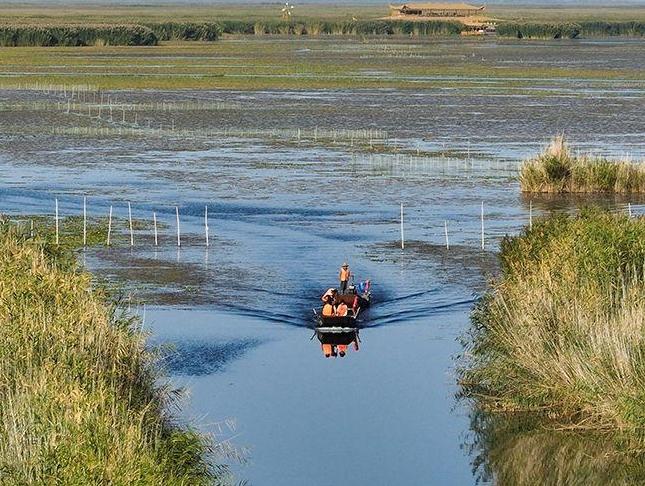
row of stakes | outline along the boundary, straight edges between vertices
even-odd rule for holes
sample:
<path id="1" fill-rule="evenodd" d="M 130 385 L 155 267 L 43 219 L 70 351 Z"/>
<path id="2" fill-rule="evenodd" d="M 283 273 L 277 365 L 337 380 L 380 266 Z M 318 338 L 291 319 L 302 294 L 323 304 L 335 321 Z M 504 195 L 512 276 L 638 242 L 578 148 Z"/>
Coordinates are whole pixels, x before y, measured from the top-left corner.
<path id="1" fill-rule="evenodd" d="M 83 197 L 83 246 L 87 245 L 87 198 Z M 405 250 L 404 215 L 404 206 L 402 202 L 400 205 L 400 221 L 401 249 Z M 481 249 L 485 250 L 485 226 L 484 203 L 482 200 L 480 216 L 481 224 Z M 55 244 L 59 245 L 59 210 L 58 199 L 55 197 Z M 206 248 L 210 246 L 208 219 L 208 206 L 204 206 L 204 219 L 205 241 Z M 132 217 L 131 203 L 128 201 L 128 215 L 130 242 L 130 246 L 134 246 L 134 235 Z M 179 208 L 175 205 L 176 223 L 177 246 L 181 248 L 181 240 Z M 113 206 L 110 204 L 108 220 L 108 227 L 106 245 L 110 247 L 111 241 L 111 237 Z M 158 247 L 158 234 L 156 212 L 153 212 L 154 244 Z M 450 249 L 450 243 L 448 229 L 448 221 L 444 219 L 444 227 L 445 243 L 446 249 Z M 532 201 L 529 201 L 529 228 L 533 227 L 533 212 Z M 632 215 L 631 203 L 627 204 L 627 210 L 630 218 Z M 33 232 L 33 221 L 32 223 L 32 234 Z"/>
<path id="2" fill-rule="evenodd" d="M 87 246 L 87 198 L 83 197 L 83 246 Z M 55 197 L 55 242 L 58 246 L 60 242 L 59 231 L 59 208 L 58 199 Z M 134 246 L 134 235 L 131 203 L 128 201 L 128 220 L 129 226 L 130 246 Z M 205 246 L 210 247 L 210 241 L 208 219 L 208 206 L 206 205 L 204 209 Z M 106 243 L 107 247 L 111 245 L 113 205 L 110 205 L 108 219 L 108 226 Z M 175 206 L 176 224 L 177 246 L 181 248 L 181 236 L 179 210 L 178 206 Z M 156 212 L 153 212 L 154 245 L 158 247 L 158 233 Z M 33 233 L 33 220 L 32 222 L 32 235 Z"/>

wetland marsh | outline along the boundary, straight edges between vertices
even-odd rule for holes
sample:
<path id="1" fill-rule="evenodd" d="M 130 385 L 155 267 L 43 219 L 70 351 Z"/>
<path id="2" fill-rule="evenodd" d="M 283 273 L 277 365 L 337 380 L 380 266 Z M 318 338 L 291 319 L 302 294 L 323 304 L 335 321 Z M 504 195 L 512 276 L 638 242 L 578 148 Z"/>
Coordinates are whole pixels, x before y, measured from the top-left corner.
<path id="1" fill-rule="evenodd" d="M 522 160 L 539 152 L 555 134 L 565 132 L 574 150 L 641 161 L 645 154 L 644 85 L 642 40 L 535 42 L 459 39 L 374 41 L 230 39 L 213 44 L 167 45 L 154 48 L 17 49 L 0 51 L 0 209 L 16 218 L 28 214 L 52 215 L 55 196 L 62 215 L 79 215 L 86 195 L 91 217 L 105 218 L 111 204 L 117 217 L 124 219 L 130 201 L 135 219 L 151 220 L 153 210 L 164 225 L 156 248 L 149 227 L 138 229 L 134 246 L 91 247 L 78 257 L 99 278 L 118 285 L 136 301 L 154 345 L 173 346 L 175 351 L 164 363 L 175 384 L 189 390 L 183 419 L 231 444 L 246 460 L 231 466 L 238 477 L 256 484 L 476 484 L 532 484 L 525 472 L 529 463 L 545 485 L 567 477 L 593 484 L 605 483 L 609 470 L 617 485 L 639 475 L 638 465 L 621 463 L 610 438 L 583 434 L 527 432 L 522 425 L 503 423 L 457 399 L 455 360 L 474 305 L 498 270 L 496 254 L 502 236 L 517 233 L 533 217 L 553 211 L 571 212 L 593 199 L 562 196 L 528 198 L 520 194 L 518 173 Z M 375 305 L 363 319 L 360 350 L 341 359 L 325 360 L 316 341 L 311 341 L 312 313 L 322 291 L 336 282 L 337 267 L 347 259 L 358 278 L 372 278 Z M 593 201 L 615 212 L 645 213 L 643 196 L 598 196 Z M 399 204 L 404 203 L 406 250 L 399 247 Z M 181 215 L 182 247 L 174 243 L 175 205 Z M 212 246 L 205 248 L 203 219 L 208 204 Z M 234 417 L 236 431 L 222 438 L 221 421 Z M 480 206 L 485 207 L 485 242 L 481 249 Z M 63 84 L 84 86 L 73 99 Z M 563 454 L 576 458 L 575 462 L 548 461 Z M 333 465 L 333 478 L 323 472 L 321 465 Z M 450 249 L 445 248 L 445 227 L 450 234 Z"/>

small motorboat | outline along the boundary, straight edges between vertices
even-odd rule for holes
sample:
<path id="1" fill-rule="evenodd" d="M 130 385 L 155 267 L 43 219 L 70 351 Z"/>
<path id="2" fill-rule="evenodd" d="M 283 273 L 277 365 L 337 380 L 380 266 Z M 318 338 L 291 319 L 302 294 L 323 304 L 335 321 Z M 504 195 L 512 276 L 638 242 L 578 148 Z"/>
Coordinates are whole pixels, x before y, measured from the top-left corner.
<path id="1" fill-rule="evenodd" d="M 343 302 L 348 306 L 348 312 L 346 316 L 322 316 L 322 306 L 319 312 L 314 309 L 316 319 L 316 330 L 322 332 L 335 332 L 352 331 L 358 327 L 358 318 L 362 311 L 369 307 L 371 300 L 371 282 L 367 280 L 355 286 L 353 285 L 349 286 L 346 293 L 342 294 L 336 294 L 335 298 L 336 304 Z"/>

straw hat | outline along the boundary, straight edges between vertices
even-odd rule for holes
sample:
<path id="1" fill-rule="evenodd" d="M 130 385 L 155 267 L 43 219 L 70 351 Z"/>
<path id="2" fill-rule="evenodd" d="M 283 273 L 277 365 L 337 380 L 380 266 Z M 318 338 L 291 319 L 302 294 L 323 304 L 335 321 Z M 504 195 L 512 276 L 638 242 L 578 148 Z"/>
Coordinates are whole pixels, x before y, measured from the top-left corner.
<path id="1" fill-rule="evenodd" d="M 349 266 L 347 262 L 344 262 L 342 265 L 343 268 L 345 268 Z"/>

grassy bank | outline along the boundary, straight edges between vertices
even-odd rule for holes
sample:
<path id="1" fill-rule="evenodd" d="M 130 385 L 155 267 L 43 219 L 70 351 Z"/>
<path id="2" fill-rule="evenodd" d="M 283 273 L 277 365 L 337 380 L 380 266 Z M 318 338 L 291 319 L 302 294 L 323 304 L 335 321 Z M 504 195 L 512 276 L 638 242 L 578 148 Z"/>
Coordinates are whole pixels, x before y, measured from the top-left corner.
<path id="1" fill-rule="evenodd" d="M 598 192 L 629 193 L 645 193 L 645 165 L 636 163 L 615 161 L 595 157 L 573 155 L 562 136 L 557 136 L 542 154 L 525 162 L 521 167 L 520 176 L 520 184 L 522 192 L 545 193 L 593 193 Z"/>
<path id="2" fill-rule="evenodd" d="M 158 38 L 150 28 L 139 25 L 125 24 L 121 25 L 117 24 L 74 25 L 62 24 L 57 25 L 25 24 L 8 25 L 0 25 L 0 47 L 30 46 L 148 46 L 157 44 Z"/>
<path id="3" fill-rule="evenodd" d="M 168 391 L 155 385 L 157 372 L 144 348 L 144 337 L 134 328 L 137 323 L 106 303 L 106 295 L 94 289 L 90 275 L 77 268 L 68 251 L 25 238 L 4 223 L 0 225 L 0 399 L 0 484 L 211 484 L 215 473 L 206 461 L 209 446 L 205 439 L 193 431 L 175 425 L 168 411 L 172 396 Z"/>
<path id="4" fill-rule="evenodd" d="M 610 37 L 614 36 L 633 37 L 642 37 L 645 33 L 645 22 L 635 21 L 610 21 L 599 20 L 595 21 L 567 22 L 501 22 L 497 28 L 497 34 L 502 37 L 524 38 L 531 39 L 559 39 L 563 38 L 572 39 L 580 37 Z"/>
<path id="5" fill-rule="evenodd" d="M 504 239 L 501 246 L 502 276 L 474 311 L 471 330 L 465 340 L 467 363 L 461 371 L 461 380 L 466 394 L 476 399 L 484 409 L 507 412 L 530 412 L 560 427 L 633 431 L 643 431 L 645 423 L 645 218 L 630 218 L 587 209 L 577 217 L 560 215 L 541 220 L 518 236 Z"/>

